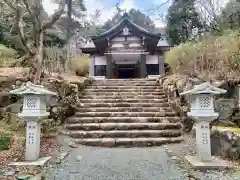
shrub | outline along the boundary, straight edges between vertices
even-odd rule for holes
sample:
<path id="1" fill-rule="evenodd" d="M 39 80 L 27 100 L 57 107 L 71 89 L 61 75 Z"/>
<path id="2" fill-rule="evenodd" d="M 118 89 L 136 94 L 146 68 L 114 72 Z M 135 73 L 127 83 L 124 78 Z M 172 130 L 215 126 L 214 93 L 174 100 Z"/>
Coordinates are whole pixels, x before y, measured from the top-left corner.
<path id="1" fill-rule="evenodd" d="M 166 62 L 170 65 L 171 69 L 174 73 L 187 74 L 194 77 L 198 77 L 204 79 L 204 80 L 209 79 L 235 79 L 240 73 L 240 35 L 239 31 L 226 31 L 225 35 L 218 37 L 211 37 L 207 39 L 204 39 L 198 42 L 188 42 L 180 45 L 171 49 L 166 55 Z"/>
<path id="2" fill-rule="evenodd" d="M 16 56 L 17 52 L 16 51 L 1 44 L 0 45 L 0 67 L 9 67 L 13 65 L 13 64 L 17 62 L 17 60 Z"/>
<path id="3" fill-rule="evenodd" d="M 81 55 L 83 56 L 78 56 L 72 59 L 70 63 L 70 68 L 74 73 L 75 71 L 76 75 L 80 76 L 84 76 L 88 75 L 90 66 L 89 61 L 89 56 L 85 55 Z"/>
<path id="4" fill-rule="evenodd" d="M 43 63 L 44 69 L 45 69 L 49 72 L 62 72 L 64 70 L 65 60 L 66 58 L 67 60 L 66 53 L 67 55 L 66 49 L 62 48 L 54 47 L 47 47 L 45 48 L 44 49 L 44 59 Z"/>
<path id="5" fill-rule="evenodd" d="M 0 134 L 0 151 L 3 150 L 8 150 L 10 147 L 12 138 L 13 137 L 9 134 L 2 133 L 4 134 Z"/>

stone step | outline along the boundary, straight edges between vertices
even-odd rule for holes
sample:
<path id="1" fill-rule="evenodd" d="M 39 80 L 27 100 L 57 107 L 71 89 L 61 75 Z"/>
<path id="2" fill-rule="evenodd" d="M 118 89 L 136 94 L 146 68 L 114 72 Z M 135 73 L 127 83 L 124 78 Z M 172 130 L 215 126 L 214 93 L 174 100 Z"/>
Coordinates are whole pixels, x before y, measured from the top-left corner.
<path id="1" fill-rule="evenodd" d="M 165 95 L 165 93 L 163 92 L 134 92 L 136 91 L 130 92 L 112 92 L 96 91 L 97 92 L 89 91 L 91 92 L 82 91 L 80 96 L 86 96 L 84 95 L 93 96 L 117 96 L 115 95 L 124 96 L 137 96 L 141 95 L 142 96 L 149 95 L 156 96 Z"/>
<path id="2" fill-rule="evenodd" d="M 80 99 L 80 102 L 83 103 L 162 103 L 167 102 L 167 99 L 87 99 L 84 98 Z"/>
<path id="3" fill-rule="evenodd" d="M 161 99 L 166 98 L 166 95 L 128 95 L 116 94 L 114 95 L 110 95 L 112 96 L 104 95 L 106 96 L 102 95 L 97 96 L 95 95 L 85 95 L 81 96 L 81 98 L 90 99 L 123 99 L 121 98 L 130 99 Z"/>
<path id="4" fill-rule="evenodd" d="M 146 82 L 148 83 L 144 82 L 146 83 L 142 82 L 143 83 L 139 82 L 141 83 L 137 82 L 121 83 L 122 82 L 114 83 L 109 82 L 107 83 L 102 84 L 100 83 L 95 83 L 91 85 L 96 86 L 109 86 L 107 87 L 116 86 L 132 86 L 136 87 L 141 86 L 156 86 L 160 87 L 159 84 L 155 83 L 156 82 L 152 83 L 150 83 Z"/>
<path id="5" fill-rule="evenodd" d="M 125 92 L 123 93 L 127 92 L 125 93 L 130 92 L 139 93 L 139 94 L 143 92 L 147 92 L 151 93 L 153 92 L 164 93 L 162 89 L 161 88 L 149 89 L 100 89 L 92 88 L 88 88 L 83 91 L 84 92 L 113 92 L 115 93 L 122 92 L 120 93 Z"/>
<path id="6" fill-rule="evenodd" d="M 124 138 L 147 137 L 177 137 L 182 135 L 182 133 L 180 129 L 176 129 L 178 130 L 130 130 L 132 131 L 125 130 L 121 130 L 105 131 L 99 130 L 101 131 L 66 131 L 64 134 L 69 136 L 73 138 L 116 138 L 120 137 Z"/>
<path id="7" fill-rule="evenodd" d="M 77 106 L 80 107 L 169 107 L 169 104 L 167 102 L 161 103 L 152 103 L 154 102 L 150 103 L 125 103 L 127 102 L 119 103 L 98 103 L 94 102 L 96 103 L 90 102 L 92 103 L 81 103 Z"/>
<path id="8" fill-rule="evenodd" d="M 167 112 L 164 111 L 160 112 L 76 112 L 75 115 L 77 117 L 163 117 L 167 116 L 171 117 L 176 116 L 176 113 L 172 111 L 173 112 Z"/>
<path id="9" fill-rule="evenodd" d="M 153 80 L 145 78 L 124 78 L 126 79 L 123 78 L 121 79 L 112 79 L 98 80 L 94 80 L 97 81 L 153 81 Z"/>
<path id="10" fill-rule="evenodd" d="M 109 107 L 111 108 L 107 107 L 102 107 L 94 108 L 95 107 L 90 108 L 80 107 L 76 109 L 78 110 L 76 111 L 81 112 L 157 112 L 162 111 L 173 112 L 172 108 L 168 107 L 144 107 L 146 108 L 140 107 Z"/>
<path id="11" fill-rule="evenodd" d="M 108 89 L 116 90 L 123 89 L 129 89 L 144 90 L 151 90 L 158 89 L 162 90 L 162 88 L 161 87 L 156 85 L 154 86 L 147 86 L 149 85 L 143 86 L 117 86 L 119 85 L 115 86 L 100 86 L 92 85 L 85 88 L 92 89 L 105 89 L 103 90 Z"/>
<path id="12" fill-rule="evenodd" d="M 143 83 L 135 82 L 126 83 L 118 82 L 115 83 L 109 82 L 105 83 L 95 83 L 91 84 L 93 87 L 98 86 L 96 87 L 101 86 L 108 86 L 106 87 L 113 86 L 132 86 L 137 87 L 146 86 L 144 87 L 149 86 L 149 87 L 153 86 L 156 87 L 154 86 L 160 87 L 158 83 L 154 82 L 155 83 L 151 82 L 150 83 L 148 82 L 141 82 Z"/>
<path id="13" fill-rule="evenodd" d="M 169 138 L 160 137 L 158 138 L 92 138 L 78 139 L 74 139 L 75 143 L 85 145 L 93 146 L 110 147 L 117 147 L 121 146 L 126 147 L 134 147 L 159 146 L 164 144 L 173 143 L 180 143 L 183 139 L 183 137 L 179 137 Z"/>
<path id="14" fill-rule="evenodd" d="M 101 83 L 116 82 L 128 83 L 131 82 L 151 82 L 156 83 L 156 80 L 149 80 L 145 78 L 140 78 L 142 79 L 112 79 L 98 80 L 94 80 L 93 83 Z"/>
<path id="15" fill-rule="evenodd" d="M 101 130 L 142 130 L 157 130 L 176 129 L 181 129 L 181 124 L 179 123 L 86 123 L 82 124 L 66 124 L 65 127 L 66 129 L 71 130 L 82 130 L 86 131 Z"/>
<path id="16" fill-rule="evenodd" d="M 67 123 L 72 124 L 76 124 L 81 123 L 79 124 L 86 123 L 178 123 L 180 122 L 180 118 L 178 117 L 78 117 L 75 116 L 67 118 Z"/>

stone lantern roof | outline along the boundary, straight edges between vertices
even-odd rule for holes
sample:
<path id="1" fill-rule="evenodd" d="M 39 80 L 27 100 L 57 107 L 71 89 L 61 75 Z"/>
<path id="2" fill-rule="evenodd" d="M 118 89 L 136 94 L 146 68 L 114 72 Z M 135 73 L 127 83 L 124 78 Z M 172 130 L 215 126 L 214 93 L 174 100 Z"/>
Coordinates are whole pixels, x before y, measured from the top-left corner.
<path id="1" fill-rule="evenodd" d="M 204 94 L 214 94 L 218 95 L 219 94 L 223 94 L 227 92 L 225 89 L 218 88 L 212 85 L 208 82 L 204 83 L 203 83 L 199 85 L 197 85 L 192 89 L 184 92 L 179 95 L 189 95 Z"/>
<path id="2" fill-rule="evenodd" d="M 44 86 L 40 85 L 36 85 L 30 82 L 27 82 L 26 85 L 24 85 L 17 89 L 10 91 L 11 94 L 22 95 L 30 94 L 41 95 L 51 95 L 56 96 L 57 94 L 57 93 L 50 91 L 44 88 Z"/>

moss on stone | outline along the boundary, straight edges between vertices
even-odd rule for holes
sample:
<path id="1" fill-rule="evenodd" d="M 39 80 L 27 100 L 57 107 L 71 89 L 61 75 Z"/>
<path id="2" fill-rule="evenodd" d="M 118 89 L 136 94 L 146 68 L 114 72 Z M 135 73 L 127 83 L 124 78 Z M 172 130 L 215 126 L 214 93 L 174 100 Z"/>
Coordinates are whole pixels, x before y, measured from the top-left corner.
<path id="1" fill-rule="evenodd" d="M 214 128 L 219 131 L 229 131 L 236 134 L 240 134 L 240 128 L 226 127 L 219 126 L 215 126 Z"/>
<path id="2" fill-rule="evenodd" d="M 12 137 L 12 135 L 7 133 L 3 133 L 1 134 L 0 135 L 0 151 L 4 150 L 8 150 L 10 148 Z"/>

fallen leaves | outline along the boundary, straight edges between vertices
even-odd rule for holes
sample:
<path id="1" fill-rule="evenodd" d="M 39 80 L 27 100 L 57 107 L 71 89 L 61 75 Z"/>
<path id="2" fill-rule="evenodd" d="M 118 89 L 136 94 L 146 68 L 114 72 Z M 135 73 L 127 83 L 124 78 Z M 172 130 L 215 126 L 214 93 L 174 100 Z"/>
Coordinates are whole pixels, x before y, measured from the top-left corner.
<path id="1" fill-rule="evenodd" d="M 0 171 L 0 179 L 3 180 L 15 180 L 18 175 L 30 175 L 34 176 L 37 174 L 41 173 L 42 169 L 39 167 L 18 167 L 14 168 L 15 172 L 12 176 L 4 176 L 4 173 L 7 172 L 7 166 L 9 162 L 16 161 L 23 161 L 24 159 L 24 148 L 25 150 L 24 143 L 24 139 L 16 136 L 13 136 L 13 137 L 10 149 L 5 151 L 0 151 L 0 166 L 1 172 L 3 168 L 2 174 Z M 41 137 L 41 142 L 40 149 L 41 147 L 40 153 L 40 157 L 52 156 L 56 153 L 57 147 L 58 145 L 55 137 Z"/>
<path id="2" fill-rule="evenodd" d="M 41 143 L 40 147 L 41 147 L 40 153 L 40 157 L 53 156 L 56 151 L 58 145 L 55 137 L 41 137 Z"/>
<path id="3" fill-rule="evenodd" d="M 0 151 L 0 165 L 6 165 L 11 161 L 15 161 L 19 160 L 22 156 L 24 151 L 23 144 L 23 140 L 17 137 L 18 136 L 13 136 L 10 149 L 8 150 Z"/>

